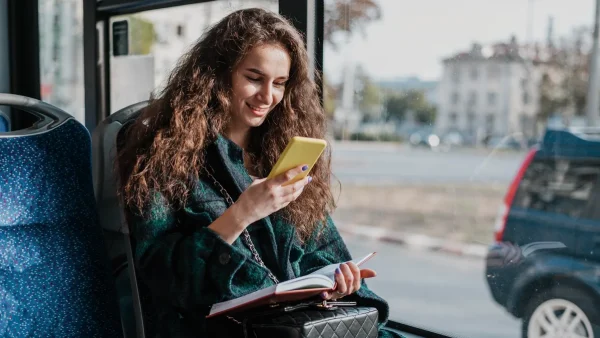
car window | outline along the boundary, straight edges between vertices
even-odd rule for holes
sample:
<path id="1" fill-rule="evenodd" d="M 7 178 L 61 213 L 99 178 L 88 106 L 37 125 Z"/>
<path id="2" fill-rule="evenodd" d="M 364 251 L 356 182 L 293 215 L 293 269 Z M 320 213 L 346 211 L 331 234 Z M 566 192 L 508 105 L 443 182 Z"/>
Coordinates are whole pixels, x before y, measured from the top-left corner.
<path id="1" fill-rule="evenodd" d="M 588 204 L 592 192 L 598 180 L 598 174 L 600 170 L 600 162 L 589 161 L 560 160 L 544 160 L 534 161 L 526 172 L 521 182 L 515 201 L 515 206 L 566 215 L 573 217 L 581 217 Z"/>

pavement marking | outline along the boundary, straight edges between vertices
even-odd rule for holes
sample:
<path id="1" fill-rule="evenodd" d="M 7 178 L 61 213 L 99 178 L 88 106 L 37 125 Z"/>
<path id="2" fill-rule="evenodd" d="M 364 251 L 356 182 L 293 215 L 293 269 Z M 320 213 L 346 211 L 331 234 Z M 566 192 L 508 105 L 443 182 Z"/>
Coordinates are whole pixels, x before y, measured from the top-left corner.
<path id="1" fill-rule="evenodd" d="M 465 256 L 479 258 L 484 258 L 488 250 L 488 246 L 480 244 L 463 243 L 430 236 L 421 234 L 406 233 L 373 226 L 338 222 L 337 227 L 340 232 L 350 235 L 365 237 L 376 240 L 394 243 L 399 245 L 403 245 L 417 249 L 424 249 L 430 251 L 442 252 L 461 256 Z"/>

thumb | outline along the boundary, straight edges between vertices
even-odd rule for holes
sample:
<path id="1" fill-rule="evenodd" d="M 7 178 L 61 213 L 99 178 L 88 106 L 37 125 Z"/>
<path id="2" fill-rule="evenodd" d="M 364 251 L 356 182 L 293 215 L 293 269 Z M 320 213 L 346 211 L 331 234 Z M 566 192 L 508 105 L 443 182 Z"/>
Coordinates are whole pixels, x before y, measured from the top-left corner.
<path id="1" fill-rule="evenodd" d="M 377 273 L 374 270 L 370 269 L 362 269 L 361 268 L 360 273 L 361 278 L 369 278 L 376 277 Z"/>

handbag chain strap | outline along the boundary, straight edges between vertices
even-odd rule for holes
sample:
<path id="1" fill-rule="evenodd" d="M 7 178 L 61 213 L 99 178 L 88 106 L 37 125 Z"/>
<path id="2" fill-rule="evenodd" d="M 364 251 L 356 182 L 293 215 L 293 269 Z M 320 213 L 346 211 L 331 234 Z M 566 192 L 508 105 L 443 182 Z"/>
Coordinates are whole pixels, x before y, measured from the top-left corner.
<path id="1" fill-rule="evenodd" d="M 267 270 L 269 278 L 276 284 L 280 283 L 279 282 L 275 275 L 268 269 L 262 260 L 253 243 L 250 236 L 249 232 L 245 228 L 242 233 L 242 238 L 243 242 L 247 245 L 251 252 L 253 256 L 255 261 L 261 266 Z M 211 172 L 212 166 L 210 171 L 205 167 L 205 171 L 212 180 L 214 184 L 220 191 L 220 192 L 226 200 L 229 206 L 233 206 L 234 201 L 226 190 L 218 181 Z"/>

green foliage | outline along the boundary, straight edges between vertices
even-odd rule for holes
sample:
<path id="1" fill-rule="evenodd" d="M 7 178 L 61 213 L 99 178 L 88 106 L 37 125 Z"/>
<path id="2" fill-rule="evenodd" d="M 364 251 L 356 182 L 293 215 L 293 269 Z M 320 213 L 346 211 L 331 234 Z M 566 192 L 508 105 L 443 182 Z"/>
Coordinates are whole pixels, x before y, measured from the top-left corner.
<path id="1" fill-rule="evenodd" d="M 364 133 L 359 132 L 350 134 L 349 139 L 355 141 L 368 141 L 389 142 L 403 142 L 403 138 L 399 135 L 387 133 L 376 134 Z"/>
<path id="2" fill-rule="evenodd" d="M 156 37 L 153 23 L 151 22 L 136 16 L 129 16 L 129 28 L 131 33 L 130 44 L 130 54 L 135 55 L 146 55 L 151 53 Z"/>
<path id="3" fill-rule="evenodd" d="M 328 79 L 326 75 L 324 75 L 323 80 L 323 86 L 324 94 L 323 92 L 324 102 L 324 110 L 326 115 L 329 120 L 333 119 L 334 114 L 336 106 L 337 91 L 335 87 L 329 83 Z"/>
<path id="4" fill-rule="evenodd" d="M 337 0 L 333 1 L 326 1 L 325 12 L 325 16 L 326 20 L 324 28 L 324 39 L 335 48 L 337 47 L 334 36 L 336 33 L 345 32 L 349 34 L 358 31 L 364 33 L 365 29 L 368 24 L 381 18 L 381 9 L 376 0 Z"/>
<path id="5" fill-rule="evenodd" d="M 427 102 L 423 91 L 415 90 L 407 90 L 409 91 L 391 94 L 386 98 L 385 103 L 386 116 L 388 120 L 395 120 L 401 122 L 405 120 L 409 112 L 415 113 L 414 114 L 416 121 L 425 124 L 429 124 L 434 123 L 437 111 L 436 107 Z"/>
<path id="6" fill-rule="evenodd" d="M 356 72 L 356 78 L 357 86 L 356 90 L 358 98 L 358 108 L 364 113 L 367 120 L 374 118 L 378 111 L 382 100 L 382 94 L 380 88 L 375 84 L 371 80 L 364 69 L 360 66 L 358 66 Z"/>

